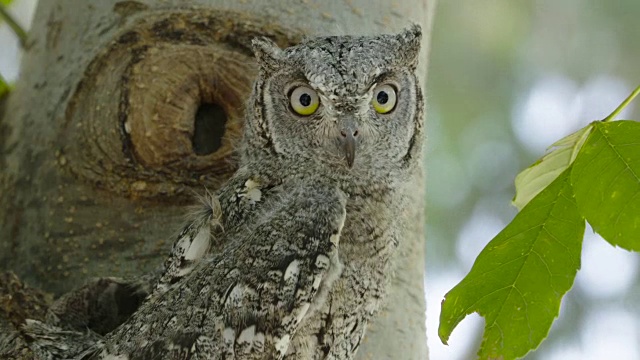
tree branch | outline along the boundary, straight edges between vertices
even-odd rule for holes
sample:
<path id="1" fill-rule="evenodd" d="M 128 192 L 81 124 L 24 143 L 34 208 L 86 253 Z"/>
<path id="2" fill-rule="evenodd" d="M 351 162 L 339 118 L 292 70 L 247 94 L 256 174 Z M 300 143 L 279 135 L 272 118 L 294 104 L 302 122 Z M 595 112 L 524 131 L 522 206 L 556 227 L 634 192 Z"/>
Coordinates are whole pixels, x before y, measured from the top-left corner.
<path id="1" fill-rule="evenodd" d="M 11 28 L 19 39 L 22 47 L 25 48 L 27 40 L 27 34 L 26 32 L 9 13 L 4 5 L 0 5 L 0 18 L 7 22 L 7 23 Z"/>

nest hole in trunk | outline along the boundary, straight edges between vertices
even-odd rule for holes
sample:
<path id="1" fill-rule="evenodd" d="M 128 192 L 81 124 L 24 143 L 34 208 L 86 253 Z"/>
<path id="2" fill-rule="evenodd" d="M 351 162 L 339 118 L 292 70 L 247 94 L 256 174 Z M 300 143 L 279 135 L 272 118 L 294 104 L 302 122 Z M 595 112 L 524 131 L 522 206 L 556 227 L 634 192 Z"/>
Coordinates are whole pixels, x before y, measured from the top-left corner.
<path id="1" fill-rule="evenodd" d="M 194 124 L 194 130 L 192 140 L 193 150 L 195 154 L 201 156 L 211 154 L 218 150 L 222 145 L 222 141 L 225 131 L 227 119 L 227 115 L 223 107 L 214 103 L 201 103 L 195 115 Z"/>

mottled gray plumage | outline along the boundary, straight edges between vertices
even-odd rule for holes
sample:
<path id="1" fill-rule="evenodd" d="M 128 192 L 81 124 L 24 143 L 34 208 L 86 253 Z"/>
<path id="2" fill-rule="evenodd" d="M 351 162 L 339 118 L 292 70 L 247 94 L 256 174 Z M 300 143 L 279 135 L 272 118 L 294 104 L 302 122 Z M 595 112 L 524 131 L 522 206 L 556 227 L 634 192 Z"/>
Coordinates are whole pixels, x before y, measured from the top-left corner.
<path id="1" fill-rule="evenodd" d="M 246 122 L 239 170 L 203 207 L 179 235 L 162 273 L 149 279 L 151 286 L 137 286 L 150 295 L 127 321 L 92 345 L 93 359 L 353 359 L 369 321 L 380 306 L 392 268 L 392 256 L 402 237 L 408 186 L 421 161 L 423 133 L 423 98 L 415 75 L 421 38 L 420 27 L 414 26 L 400 34 L 365 37 L 342 36 L 314 38 L 283 51 L 267 39 L 254 40 L 254 48 L 261 69 L 246 111 Z M 299 115 L 293 102 L 311 106 L 317 94 L 319 105 L 311 114 Z M 398 102 L 381 112 L 372 106 L 374 101 L 388 105 L 394 90 Z M 311 89 L 298 98 L 291 99 L 292 90 Z M 387 83 L 393 89 L 383 93 L 378 89 Z"/>

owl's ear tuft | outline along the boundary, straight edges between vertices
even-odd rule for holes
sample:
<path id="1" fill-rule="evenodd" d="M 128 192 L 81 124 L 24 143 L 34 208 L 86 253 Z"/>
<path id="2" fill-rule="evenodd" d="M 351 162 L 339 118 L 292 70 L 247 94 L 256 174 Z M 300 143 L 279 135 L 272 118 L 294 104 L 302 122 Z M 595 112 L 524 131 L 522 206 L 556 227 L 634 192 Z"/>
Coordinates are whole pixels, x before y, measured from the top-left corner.
<path id="1" fill-rule="evenodd" d="M 278 46 L 277 44 L 270 39 L 265 37 L 259 37 L 252 40 L 252 46 L 254 54 L 261 68 L 268 71 L 273 71 L 280 67 L 284 55 L 282 50 Z"/>
<path id="2" fill-rule="evenodd" d="M 398 54 L 402 63 L 411 68 L 415 69 L 417 65 L 421 46 L 422 34 L 421 26 L 417 24 L 414 24 L 409 27 L 397 35 L 396 38 L 399 44 Z"/>

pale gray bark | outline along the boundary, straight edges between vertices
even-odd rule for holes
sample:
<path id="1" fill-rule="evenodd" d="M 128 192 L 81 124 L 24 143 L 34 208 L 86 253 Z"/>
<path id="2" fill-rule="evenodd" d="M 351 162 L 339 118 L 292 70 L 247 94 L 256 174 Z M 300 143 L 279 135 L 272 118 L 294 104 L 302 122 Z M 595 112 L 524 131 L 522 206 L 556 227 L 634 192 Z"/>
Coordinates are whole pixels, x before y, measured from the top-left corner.
<path id="1" fill-rule="evenodd" d="M 0 260 L 4 268 L 15 271 L 28 283 L 59 295 L 95 276 L 133 276 L 157 266 L 166 254 L 193 191 L 216 188 L 235 169 L 229 157 L 238 138 L 243 107 L 255 69 L 246 45 L 251 37 L 260 34 L 270 36 L 284 46 L 296 42 L 302 35 L 395 32 L 413 22 L 421 24 L 426 35 L 420 73 L 425 84 L 429 31 L 435 4 L 430 0 L 390 1 L 353 0 L 209 1 L 162 0 L 126 1 L 40 0 L 22 65 L 22 74 L 0 124 Z M 361 359 L 425 359 L 427 354 L 424 324 L 423 178 L 417 179 L 415 202 L 406 215 L 414 219 L 399 253 L 397 274 L 390 291 L 389 306 L 371 326 L 359 355 Z M 194 116 L 202 102 L 219 104 L 227 114 L 226 132 L 219 149 L 211 154 L 195 154 L 191 141 L 194 135 Z"/>

